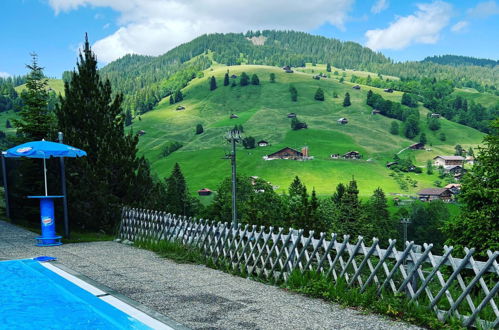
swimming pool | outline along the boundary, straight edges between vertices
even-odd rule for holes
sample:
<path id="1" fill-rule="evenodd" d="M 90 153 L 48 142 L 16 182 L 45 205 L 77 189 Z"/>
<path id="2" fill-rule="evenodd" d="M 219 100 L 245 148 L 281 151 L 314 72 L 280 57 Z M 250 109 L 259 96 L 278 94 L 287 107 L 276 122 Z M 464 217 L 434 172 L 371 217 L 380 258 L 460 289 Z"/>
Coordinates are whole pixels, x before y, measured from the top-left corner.
<path id="1" fill-rule="evenodd" d="M 40 263 L 31 259 L 0 261 L 0 329 L 152 329 L 173 329 L 168 326 L 99 289 L 48 263 Z"/>

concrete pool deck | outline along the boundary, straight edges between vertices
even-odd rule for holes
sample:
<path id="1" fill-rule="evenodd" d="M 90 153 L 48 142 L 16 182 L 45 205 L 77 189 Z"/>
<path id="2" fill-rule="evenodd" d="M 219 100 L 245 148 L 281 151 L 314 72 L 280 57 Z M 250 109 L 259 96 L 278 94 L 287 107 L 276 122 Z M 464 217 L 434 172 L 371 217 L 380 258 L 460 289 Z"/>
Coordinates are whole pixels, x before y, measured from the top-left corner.
<path id="1" fill-rule="evenodd" d="M 416 326 L 390 320 L 382 316 L 367 314 L 320 300 L 285 291 L 279 288 L 228 274 L 199 265 L 181 264 L 159 257 L 152 252 L 113 242 L 100 242 L 69 244 L 53 247 L 36 247 L 34 237 L 38 235 L 0 220 L 0 259 L 9 259 L 28 258 L 45 255 L 57 257 L 58 263 L 110 288 L 117 293 L 129 298 L 191 329 L 392 329 L 420 329 Z"/>

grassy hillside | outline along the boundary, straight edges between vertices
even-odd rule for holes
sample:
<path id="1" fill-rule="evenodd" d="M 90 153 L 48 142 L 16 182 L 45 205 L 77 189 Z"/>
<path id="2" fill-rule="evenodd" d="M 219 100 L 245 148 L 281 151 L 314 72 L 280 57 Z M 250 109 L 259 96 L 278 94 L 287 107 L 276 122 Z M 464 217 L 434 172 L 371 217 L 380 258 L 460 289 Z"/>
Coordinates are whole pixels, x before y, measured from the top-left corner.
<path id="1" fill-rule="evenodd" d="M 388 94 L 379 89 L 363 86 L 361 90 L 353 90 L 351 83 L 338 83 L 339 75 L 329 79 L 313 80 L 313 73 L 297 72 L 288 75 L 278 68 L 265 66 L 244 65 L 231 67 L 220 66 L 205 71 L 205 78 L 195 78 L 183 91 L 185 99 L 181 104 L 187 109 L 182 111 L 174 110 L 180 104 L 170 105 L 165 99 L 152 111 L 141 116 L 141 120 L 136 119 L 132 127 L 133 131 L 144 130 L 146 134 L 140 137 L 139 149 L 151 161 L 153 170 L 161 177 L 168 176 L 175 162 L 180 162 L 192 193 L 203 187 L 214 189 L 222 179 L 230 175 L 230 162 L 222 159 L 229 148 L 223 137 L 227 130 L 237 124 L 243 124 L 245 135 L 269 141 L 272 146 L 247 150 L 240 147 L 238 151 L 238 169 L 240 174 L 260 176 L 285 190 L 295 175 L 303 179 L 309 188 L 315 187 L 319 194 L 330 194 L 338 182 L 346 182 L 354 176 L 358 183 L 362 195 L 369 195 L 379 185 L 387 192 L 401 192 L 399 184 L 389 175 L 393 172 L 385 168 L 385 164 L 395 153 L 415 142 L 402 137 L 389 134 L 388 129 L 393 120 L 379 115 L 371 115 L 371 108 L 365 105 L 367 91 L 371 89 L 394 101 L 400 101 L 401 93 Z M 437 135 L 426 128 L 425 119 L 420 122 L 428 138 L 428 143 L 432 144 L 431 151 L 405 151 L 401 155 L 414 157 L 422 167 L 425 161 L 439 154 L 447 154 L 453 152 L 454 145 L 475 146 L 482 140 L 483 134 L 473 129 L 442 119 L 442 130 L 447 136 L 445 143 L 437 139 Z M 314 160 L 303 162 L 284 160 L 263 161 L 262 157 L 286 146 L 297 148 L 307 145 Z M 242 71 L 259 74 L 261 85 L 241 87 L 223 86 L 223 76 L 227 70 L 239 76 Z M 404 193 L 413 193 L 421 188 L 431 186 L 437 177 L 424 174 L 410 174 L 404 176 L 419 181 L 417 187 L 411 187 Z M 357 150 L 363 154 L 363 160 L 331 160 L 329 154 Z M 308 124 L 309 130 L 291 131 L 290 120 L 285 115 L 290 112 L 296 112 L 300 120 Z M 166 146 L 173 141 L 182 143 L 184 147 L 165 158 L 162 153 Z M 325 90 L 325 102 L 314 101 L 313 96 L 318 86 Z M 298 102 L 292 102 L 288 90 L 291 83 L 298 89 Z M 207 79 L 213 75 L 217 78 L 218 88 L 214 91 L 209 91 Z M 342 104 L 345 91 L 351 94 L 352 106 L 344 108 Z M 203 124 L 205 132 L 195 136 L 195 126 L 199 123 Z M 336 120 L 345 116 L 350 122 L 346 125 L 337 125 Z M 276 83 L 269 83 L 270 72 L 276 73 Z M 237 114 L 239 119 L 228 119 L 231 113 Z M 421 107 L 422 118 L 426 117 L 427 110 Z M 338 94 L 339 98 L 333 98 L 334 91 Z"/>
<path id="2" fill-rule="evenodd" d="M 453 94 L 457 96 L 461 96 L 469 100 L 473 100 L 474 102 L 479 103 L 486 107 L 490 107 L 494 106 L 499 105 L 499 96 L 494 95 L 489 93 L 481 93 L 474 89 L 470 88 L 456 88 Z"/>
<path id="3" fill-rule="evenodd" d="M 48 78 L 48 85 L 50 89 L 54 90 L 56 94 L 64 94 L 64 83 L 62 79 L 54 79 L 50 78 L 49 80 Z M 25 84 L 15 87 L 16 92 L 20 93 L 26 88 L 26 84 Z"/>

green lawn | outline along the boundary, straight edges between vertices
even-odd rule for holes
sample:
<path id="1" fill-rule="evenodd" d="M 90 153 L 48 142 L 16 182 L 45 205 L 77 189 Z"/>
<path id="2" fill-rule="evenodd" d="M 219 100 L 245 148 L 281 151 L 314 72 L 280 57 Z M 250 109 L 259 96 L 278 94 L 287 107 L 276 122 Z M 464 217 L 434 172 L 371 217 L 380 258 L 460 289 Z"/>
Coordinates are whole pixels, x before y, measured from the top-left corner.
<path id="1" fill-rule="evenodd" d="M 238 147 L 238 169 L 241 174 L 259 176 L 279 187 L 278 191 L 285 190 L 296 174 L 311 188 L 315 188 L 320 195 L 330 195 L 338 182 L 348 182 L 354 176 L 363 196 L 370 195 L 376 187 L 381 186 L 387 193 L 400 192 L 400 188 L 384 165 L 396 152 L 416 142 L 403 137 L 388 134 L 389 126 L 393 120 L 380 115 L 371 115 L 371 108 L 365 105 L 367 91 L 371 89 L 394 101 L 400 101 L 402 93 L 387 94 L 378 89 L 362 85 L 361 91 L 352 89 L 353 84 L 346 82 L 342 84 L 335 79 L 313 80 L 313 73 L 297 72 L 289 75 L 279 68 L 255 65 L 243 65 L 233 67 L 219 66 L 206 70 L 204 78 L 195 78 L 183 91 L 185 98 L 181 103 L 186 109 L 180 112 L 174 109 L 180 104 L 170 105 L 165 99 L 153 110 L 141 116 L 141 120 L 135 120 L 132 126 L 133 131 L 143 130 L 147 133 L 140 137 L 139 149 L 151 162 L 153 171 L 160 177 L 168 176 L 175 162 L 179 162 L 187 179 L 191 193 L 203 187 L 215 189 L 222 179 L 230 175 L 230 161 L 222 159 L 230 149 L 224 138 L 226 131 L 238 123 L 244 125 L 244 135 L 269 141 L 272 146 L 247 150 Z M 476 130 L 442 119 L 442 130 L 448 138 L 444 143 L 437 139 L 437 134 L 426 129 L 426 109 L 421 107 L 421 126 L 426 133 L 431 151 L 406 151 L 401 155 L 414 157 L 420 166 L 435 155 L 453 153 L 454 145 L 475 146 L 480 143 L 484 135 Z M 262 157 L 286 146 L 298 149 L 307 145 L 314 160 L 303 162 L 284 160 L 265 161 Z M 249 74 L 257 73 L 262 85 L 239 87 L 223 86 L 223 76 L 227 70 L 239 76 L 243 71 Z M 403 193 L 413 193 L 422 188 L 431 186 L 437 177 L 424 174 L 411 174 L 408 176 L 418 181 L 418 186 Z M 331 160 L 329 154 L 343 153 L 356 149 L 363 154 L 363 160 Z M 287 115 L 290 111 L 297 113 L 300 120 L 308 124 L 309 129 L 292 132 Z M 165 158 L 161 151 L 173 141 L 181 142 L 184 147 Z M 326 100 L 322 102 L 312 99 L 318 86 L 324 90 Z M 218 87 L 214 92 L 208 89 L 208 78 L 213 75 L 217 78 Z M 291 102 L 289 90 L 291 84 L 298 89 L 298 102 Z M 345 108 L 341 105 L 346 92 L 350 92 L 352 106 Z M 195 135 L 195 125 L 202 124 L 205 131 L 200 135 Z M 345 116 L 350 122 L 346 125 L 338 125 L 336 120 Z M 270 72 L 276 73 L 276 83 L 269 83 Z M 228 119 L 231 113 L 237 114 L 239 119 Z M 334 91 L 338 94 L 339 98 L 333 98 Z"/>
<path id="2" fill-rule="evenodd" d="M 50 89 L 54 90 L 56 94 L 64 94 L 64 83 L 62 79 L 54 79 L 50 78 L 49 80 L 48 78 L 48 85 Z M 15 87 L 16 92 L 20 93 L 26 88 L 26 84 L 25 84 Z"/>

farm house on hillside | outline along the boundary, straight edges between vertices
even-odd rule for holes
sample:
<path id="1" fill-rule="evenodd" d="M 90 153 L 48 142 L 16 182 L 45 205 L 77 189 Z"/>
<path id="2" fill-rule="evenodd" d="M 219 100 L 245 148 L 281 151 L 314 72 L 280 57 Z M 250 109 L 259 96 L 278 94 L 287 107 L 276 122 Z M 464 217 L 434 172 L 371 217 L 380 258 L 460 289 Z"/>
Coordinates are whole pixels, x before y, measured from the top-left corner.
<path id="1" fill-rule="evenodd" d="M 359 90 L 362 88 L 358 85 L 356 85 L 351 88 L 358 90 Z"/>
<path id="2" fill-rule="evenodd" d="M 308 160 L 313 159 L 313 156 L 309 156 L 308 151 L 308 147 L 303 147 L 301 151 L 288 147 L 286 147 L 273 153 L 265 156 L 262 158 L 265 160 L 283 159 L 300 160 Z"/>
<path id="3" fill-rule="evenodd" d="M 445 202 L 449 202 L 452 198 L 452 193 L 450 189 L 444 188 L 427 188 L 418 192 L 419 198 L 422 201 L 424 201 L 441 200 Z"/>
<path id="4" fill-rule="evenodd" d="M 388 88 L 383 90 L 385 91 L 383 92 L 392 93 L 393 93 L 394 90 L 392 88 Z"/>
<path id="5" fill-rule="evenodd" d="M 260 140 L 262 141 L 258 141 L 257 144 L 259 147 L 265 147 L 269 145 L 269 142 L 268 142 L 264 140 Z"/>
<path id="6" fill-rule="evenodd" d="M 357 151 L 350 151 L 346 153 L 343 156 L 344 159 L 358 159 L 362 158 L 362 155 Z"/>
<path id="7" fill-rule="evenodd" d="M 343 117 L 337 120 L 338 125 L 339 124 L 343 125 L 348 123 L 348 120 L 345 118 Z"/>
<path id="8" fill-rule="evenodd" d="M 425 145 L 423 143 L 420 142 L 412 144 L 409 148 L 413 150 L 423 150 L 425 149 Z"/>
<path id="9" fill-rule="evenodd" d="M 230 119 L 235 119 L 240 118 L 235 114 L 231 114 L 230 117 Z"/>
<path id="10" fill-rule="evenodd" d="M 464 157 L 460 156 L 443 156 L 439 155 L 439 156 L 434 157 L 434 165 L 438 167 L 441 166 L 445 168 L 452 166 L 458 165 L 463 166 L 465 159 Z"/>
<path id="11" fill-rule="evenodd" d="M 287 118 L 296 118 L 297 117 L 296 113 L 288 113 L 287 116 Z"/>
<path id="12" fill-rule="evenodd" d="M 212 194 L 212 190 L 211 190 L 207 188 L 202 188 L 204 189 L 201 189 L 197 191 L 199 196 L 207 196 Z"/>

